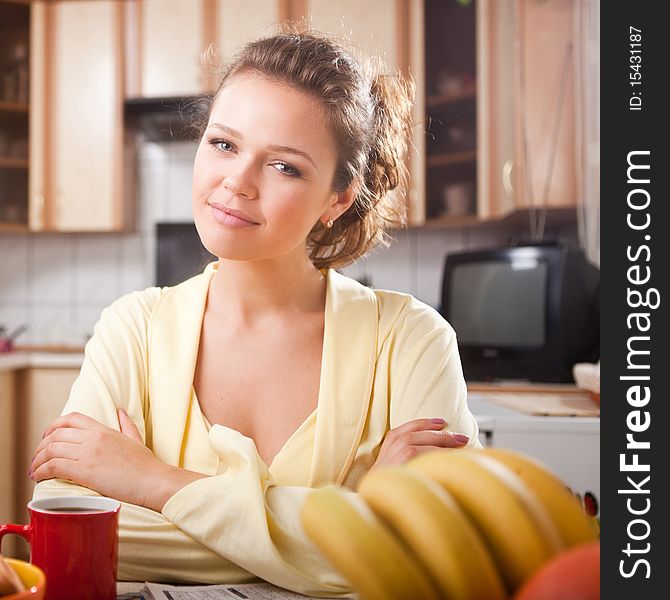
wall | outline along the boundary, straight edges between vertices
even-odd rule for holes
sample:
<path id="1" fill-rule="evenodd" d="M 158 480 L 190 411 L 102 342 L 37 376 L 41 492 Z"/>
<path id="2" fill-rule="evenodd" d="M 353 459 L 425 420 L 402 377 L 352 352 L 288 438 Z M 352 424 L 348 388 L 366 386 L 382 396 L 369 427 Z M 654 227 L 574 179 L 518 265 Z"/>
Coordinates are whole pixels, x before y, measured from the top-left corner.
<path id="1" fill-rule="evenodd" d="M 26 322 L 31 328 L 16 341 L 22 345 L 59 345 L 82 346 L 91 334 L 102 309 L 122 294 L 153 285 L 155 269 L 154 228 L 157 222 L 191 221 L 190 196 L 192 162 L 196 146 L 191 142 L 143 143 L 139 147 L 139 162 L 137 188 L 137 226 L 134 232 L 125 234 L 0 234 L 0 323 L 10 331 Z M 503 243 L 523 235 L 522 231 L 462 228 L 446 230 L 412 230 L 399 233 L 390 248 L 376 251 L 343 271 L 356 278 L 366 277 L 375 287 L 409 292 L 436 308 L 439 303 L 442 264 L 446 253 Z M 569 228 L 552 234 L 574 240 L 577 232 Z"/>

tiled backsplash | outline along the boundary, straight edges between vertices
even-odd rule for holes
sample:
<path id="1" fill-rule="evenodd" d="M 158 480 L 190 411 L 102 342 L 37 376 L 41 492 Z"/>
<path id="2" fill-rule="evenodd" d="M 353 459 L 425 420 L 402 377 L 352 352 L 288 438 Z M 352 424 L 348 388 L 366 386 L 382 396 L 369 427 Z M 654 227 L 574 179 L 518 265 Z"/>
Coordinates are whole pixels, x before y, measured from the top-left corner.
<path id="1" fill-rule="evenodd" d="M 17 340 L 18 344 L 81 346 L 91 334 L 102 309 L 123 294 L 153 285 L 155 278 L 155 223 L 191 221 L 191 171 L 196 145 L 190 142 L 147 143 L 140 144 L 138 159 L 137 226 L 135 232 L 126 234 L 78 234 L 0 235 L 0 325 L 4 325 L 11 331 L 26 322 L 31 328 Z M 390 248 L 377 250 L 343 271 L 351 277 L 368 279 L 375 287 L 410 292 L 433 307 L 439 304 L 443 260 L 448 252 L 503 243 L 514 233 L 498 229 L 451 229 L 447 230 L 412 230 L 400 232 Z"/>

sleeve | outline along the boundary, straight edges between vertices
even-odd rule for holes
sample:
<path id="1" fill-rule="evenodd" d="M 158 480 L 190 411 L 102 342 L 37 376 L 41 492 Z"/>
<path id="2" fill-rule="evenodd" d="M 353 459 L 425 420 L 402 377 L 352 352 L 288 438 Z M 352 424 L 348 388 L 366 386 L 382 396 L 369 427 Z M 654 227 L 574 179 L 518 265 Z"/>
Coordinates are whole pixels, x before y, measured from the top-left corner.
<path id="1" fill-rule="evenodd" d="M 306 594 L 333 595 L 347 593 L 346 584 L 308 540 L 300 524 L 300 507 L 312 489 L 304 487 L 276 486 L 269 475 L 266 466 L 259 458 L 252 440 L 232 429 L 216 425 L 210 430 L 209 441 L 225 470 L 217 476 L 198 480 L 184 487 L 169 499 L 162 511 L 167 518 L 199 542 L 251 572 L 274 584 Z M 469 434 L 472 446 L 479 444 L 477 424 L 467 407 L 465 385 L 453 329 L 433 309 L 413 300 L 398 315 L 388 337 L 389 397 L 392 427 L 415 418 L 442 416 L 448 421 L 450 430 Z M 216 506 L 216 517 L 212 513 L 212 506 Z"/>
<path id="2" fill-rule="evenodd" d="M 167 518 L 199 543 L 270 583 L 304 594 L 322 597 L 340 597 L 351 595 L 351 587 L 326 560 L 305 534 L 300 521 L 300 508 L 313 488 L 293 486 L 279 486 L 274 483 L 265 465 L 258 456 L 253 440 L 230 428 L 214 425 L 210 431 L 209 441 L 225 470 L 217 476 L 200 479 L 187 485 L 171 497 L 164 506 L 162 512 Z"/>
<path id="3" fill-rule="evenodd" d="M 299 509 L 311 488 L 275 486 L 264 464 L 259 459 L 252 440 L 233 430 L 216 426 L 210 432 L 210 443 L 227 469 L 220 476 L 204 478 L 184 487 L 165 504 L 162 514 L 134 505 L 123 503 L 119 523 L 119 579 L 124 580 L 175 582 L 232 583 L 252 580 L 255 575 L 287 589 L 324 596 L 339 596 L 350 593 L 350 587 L 326 562 L 301 529 Z M 145 441 L 152 438 L 147 428 L 149 405 L 146 392 L 147 326 L 152 309 L 160 293 L 156 288 L 124 297 L 105 309 L 86 348 L 84 363 L 63 412 L 82 412 L 110 427 L 119 429 L 117 409 L 123 407 L 136 424 Z M 92 490 L 61 480 L 48 480 L 37 484 L 34 497 L 95 494 Z"/>
<path id="4" fill-rule="evenodd" d="M 152 308 L 161 293 L 156 287 L 122 297 L 104 310 L 85 351 L 85 357 L 80 373 L 71 390 L 63 414 L 76 411 L 90 416 L 108 426 L 119 430 L 117 408 L 123 407 L 134 421 L 146 442 L 147 433 L 145 425 L 148 406 L 145 387 L 146 343 L 147 324 Z M 119 535 L 119 576 L 120 580 L 191 582 L 213 583 L 222 581 L 239 582 L 249 580 L 253 576 L 190 537 L 161 514 L 138 506 L 124 503 L 120 512 Z M 96 494 L 91 490 L 66 481 L 54 479 L 40 482 L 35 487 L 34 498 Z"/>
<path id="5" fill-rule="evenodd" d="M 390 427 L 394 428 L 413 419 L 422 418 L 442 417 L 446 420 L 449 431 L 468 435 L 470 439 L 468 446 L 480 447 L 478 424 L 467 406 L 467 389 L 463 374 L 455 332 L 449 323 L 433 309 L 413 298 L 395 323 L 390 341 L 394 346 L 389 375 L 390 389 Z"/>

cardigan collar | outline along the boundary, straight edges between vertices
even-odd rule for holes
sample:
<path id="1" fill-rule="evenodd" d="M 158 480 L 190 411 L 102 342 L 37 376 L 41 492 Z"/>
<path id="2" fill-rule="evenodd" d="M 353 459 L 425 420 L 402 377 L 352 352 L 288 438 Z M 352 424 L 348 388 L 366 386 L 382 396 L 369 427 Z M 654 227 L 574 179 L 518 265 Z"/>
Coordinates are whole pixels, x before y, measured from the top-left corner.
<path id="1" fill-rule="evenodd" d="M 312 464 L 307 484 L 314 487 L 330 483 L 342 483 L 354 459 L 366 421 L 372 389 L 378 330 L 378 309 L 376 296 L 372 290 L 331 269 L 326 269 L 327 287 L 324 326 L 324 338 Z M 154 450 L 158 458 L 169 464 L 180 465 L 188 410 L 206 301 L 210 283 L 217 264 L 212 262 L 202 273 L 176 286 L 165 290 L 153 313 L 149 326 L 149 388 Z"/>

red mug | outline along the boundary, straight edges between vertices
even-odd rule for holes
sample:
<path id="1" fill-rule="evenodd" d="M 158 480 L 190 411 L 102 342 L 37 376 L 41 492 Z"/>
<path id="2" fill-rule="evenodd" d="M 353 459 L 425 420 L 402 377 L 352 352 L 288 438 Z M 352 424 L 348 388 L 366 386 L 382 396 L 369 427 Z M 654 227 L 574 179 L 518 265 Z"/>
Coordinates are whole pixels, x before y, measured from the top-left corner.
<path id="1" fill-rule="evenodd" d="M 29 502 L 30 525 L 0 525 L 0 550 L 3 536 L 10 533 L 24 537 L 30 545 L 31 553 L 30 562 L 41 568 L 46 574 L 46 600 L 115 600 L 118 557 L 118 517 L 121 503 L 114 499 L 95 496 L 71 497 L 47 498 Z"/>

